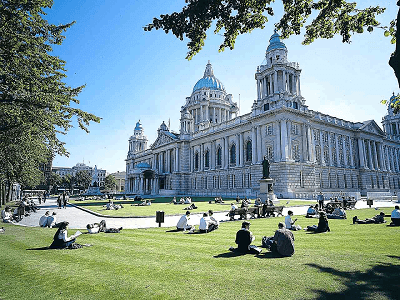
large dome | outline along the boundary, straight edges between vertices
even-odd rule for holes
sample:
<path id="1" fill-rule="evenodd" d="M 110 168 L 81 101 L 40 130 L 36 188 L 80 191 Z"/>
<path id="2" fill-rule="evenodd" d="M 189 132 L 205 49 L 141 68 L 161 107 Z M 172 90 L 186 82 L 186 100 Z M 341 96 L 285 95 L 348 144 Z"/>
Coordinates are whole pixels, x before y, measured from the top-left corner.
<path id="1" fill-rule="evenodd" d="M 193 93 L 194 92 L 203 88 L 208 88 L 206 89 L 225 91 L 225 89 L 221 81 L 220 81 L 214 76 L 211 64 L 208 62 L 203 78 L 200 79 L 195 85 L 193 89 Z"/>

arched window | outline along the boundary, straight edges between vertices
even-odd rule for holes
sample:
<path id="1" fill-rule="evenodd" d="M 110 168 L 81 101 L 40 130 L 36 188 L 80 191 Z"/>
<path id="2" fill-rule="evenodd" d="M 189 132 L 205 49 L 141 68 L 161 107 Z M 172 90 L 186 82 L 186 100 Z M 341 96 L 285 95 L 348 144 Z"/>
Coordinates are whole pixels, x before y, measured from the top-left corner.
<path id="1" fill-rule="evenodd" d="M 237 145 L 233 144 L 230 149 L 230 163 L 232 164 L 236 164 L 236 146 Z"/>
<path id="2" fill-rule="evenodd" d="M 209 150 L 206 150 L 205 155 L 205 168 L 209 168 L 210 166 L 210 155 Z"/>
<path id="3" fill-rule="evenodd" d="M 221 147 L 218 147 L 217 151 L 216 160 L 216 165 L 218 166 L 222 166 L 222 151 Z"/>
<path id="4" fill-rule="evenodd" d="M 247 141 L 246 146 L 246 162 L 251 162 L 252 160 L 252 141 Z"/>
<path id="5" fill-rule="evenodd" d="M 198 170 L 199 166 L 199 156 L 198 152 L 195 153 L 195 157 L 194 166 L 195 170 Z"/>
<path id="6" fill-rule="evenodd" d="M 297 102 L 293 102 L 293 107 L 294 109 L 298 109 L 298 103 Z"/>

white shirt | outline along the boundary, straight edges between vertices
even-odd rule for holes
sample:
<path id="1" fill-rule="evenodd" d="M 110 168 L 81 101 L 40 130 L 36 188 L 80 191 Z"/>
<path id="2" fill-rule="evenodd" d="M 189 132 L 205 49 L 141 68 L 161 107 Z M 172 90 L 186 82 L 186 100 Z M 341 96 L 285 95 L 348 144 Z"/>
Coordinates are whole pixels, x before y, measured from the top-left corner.
<path id="1" fill-rule="evenodd" d="M 6 209 L 2 210 L 1 216 L 3 220 L 11 220 L 11 213 L 6 211 L 4 210 Z"/>
<path id="2" fill-rule="evenodd" d="M 185 215 L 183 215 L 179 220 L 176 226 L 178 226 L 176 227 L 180 229 L 184 229 L 186 228 L 188 224 L 187 225 L 188 221 L 188 217 Z"/>
<path id="3" fill-rule="evenodd" d="M 238 207 L 234 204 L 231 205 L 231 210 L 236 210 L 237 208 Z"/>
<path id="4" fill-rule="evenodd" d="M 210 224 L 210 219 L 207 217 L 202 217 L 200 220 L 199 230 L 208 230 L 209 222 Z"/>
<path id="5" fill-rule="evenodd" d="M 95 234 L 99 232 L 99 228 L 100 227 L 96 226 L 92 228 L 90 228 L 88 229 L 88 233 L 91 234 Z"/>
<path id="6" fill-rule="evenodd" d="M 40 218 L 39 222 L 39 226 L 42 227 L 48 226 L 47 225 L 48 216 L 44 215 Z"/>
<path id="7" fill-rule="evenodd" d="M 394 209 L 391 214 L 391 218 L 400 218 L 400 210 L 396 209 Z"/>
<path id="8" fill-rule="evenodd" d="M 287 215 L 285 218 L 285 226 L 288 230 L 289 229 L 293 226 L 292 225 L 293 222 L 290 215 Z"/>
<path id="9" fill-rule="evenodd" d="M 212 216 L 210 216 L 210 218 L 211 222 L 212 222 L 219 226 L 219 221 Z"/>
<path id="10" fill-rule="evenodd" d="M 56 224 L 56 217 L 54 216 L 49 216 L 47 219 L 47 226 L 52 227 Z"/>
<path id="11" fill-rule="evenodd" d="M 64 240 L 62 241 L 67 242 L 71 240 L 71 237 L 68 238 L 67 235 L 67 230 L 61 230 L 58 236 L 58 238 Z"/>

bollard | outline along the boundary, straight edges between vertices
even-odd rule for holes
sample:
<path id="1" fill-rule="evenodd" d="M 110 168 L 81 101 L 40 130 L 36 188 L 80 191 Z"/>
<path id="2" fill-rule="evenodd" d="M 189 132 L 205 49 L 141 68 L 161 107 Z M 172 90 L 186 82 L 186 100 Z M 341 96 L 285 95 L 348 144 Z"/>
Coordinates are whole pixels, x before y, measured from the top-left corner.
<path id="1" fill-rule="evenodd" d="M 164 211 L 156 211 L 156 222 L 159 223 L 159 227 L 161 227 L 161 223 L 164 223 L 164 215 L 165 215 Z"/>

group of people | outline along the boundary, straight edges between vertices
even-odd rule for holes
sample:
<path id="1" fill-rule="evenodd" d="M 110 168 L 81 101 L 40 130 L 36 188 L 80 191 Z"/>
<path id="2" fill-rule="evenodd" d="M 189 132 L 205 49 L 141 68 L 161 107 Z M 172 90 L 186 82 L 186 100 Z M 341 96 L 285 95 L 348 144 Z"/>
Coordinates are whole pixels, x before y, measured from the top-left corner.
<path id="1" fill-rule="evenodd" d="M 169 203 L 174 204 L 192 204 L 192 198 L 190 197 L 181 197 L 179 201 L 175 198 L 177 197 L 173 197 L 173 200 Z"/>
<path id="2" fill-rule="evenodd" d="M 58 195 L 57 200 L 58 209 L 61 209 L 63 207 L 65 210 L 67 205 L 67 204 L 69 200 L 69 195 L 65 192 L 64 192 L 60 195 Z"/>
<path id="3" fill-rule="evenodd" d="M 114 204 L 113 200 L 110 199 L 108 203 L 105 205 L 102 206 L 105 207 L 106 210 L 117 210 L 123 208 L 123 205 L 121 204 Z"/>
<path id="4" fill-rule="evenodd" d="M 57 223 L 56 212 L 53 212 L 50 216 L 50 211 L 46 211 L 44 215 L 39 219 L 39 226 L 42 227 L 47 227 L 51 228 L 55 227 L 59 227 L 59 224 Z"/>
<path id="5" fill-rule="evenodd" d="M 208 213 L 203 213 L 203 215 L 201 219 L 200 218 L 199 229 L 200 233 L 207 233 L 217 229 L 219 226 L 219 222 L 213 215 L 213 211 L 209 209 Z M 190 225 L 189 219 L 190 221 L 190 211 L 185 211 L 187 212 L 183 215 L 182 215 L 178 222 L 176 226 L 178 231 L 187 231 L 191 232 L 191 233 L 195 231 L 195 225 L 191 224 Z"/>
<path id="6" fill-rule="evenodd" d="M 32 213 L 36 213 L 40 208 L 36 205 L 32 199 L 31 200 L 25 195 L 21 201 L 19 202 L 18 206 L 15 207 L 13 211 L 12 211 L 10 206 L 8 205 L 2 210 L 1 215 L 2 221 L 5 223 L 9 223 L 18 222 L 22 220 L 24 216 L 29 216 L 31 212 Z"/>

